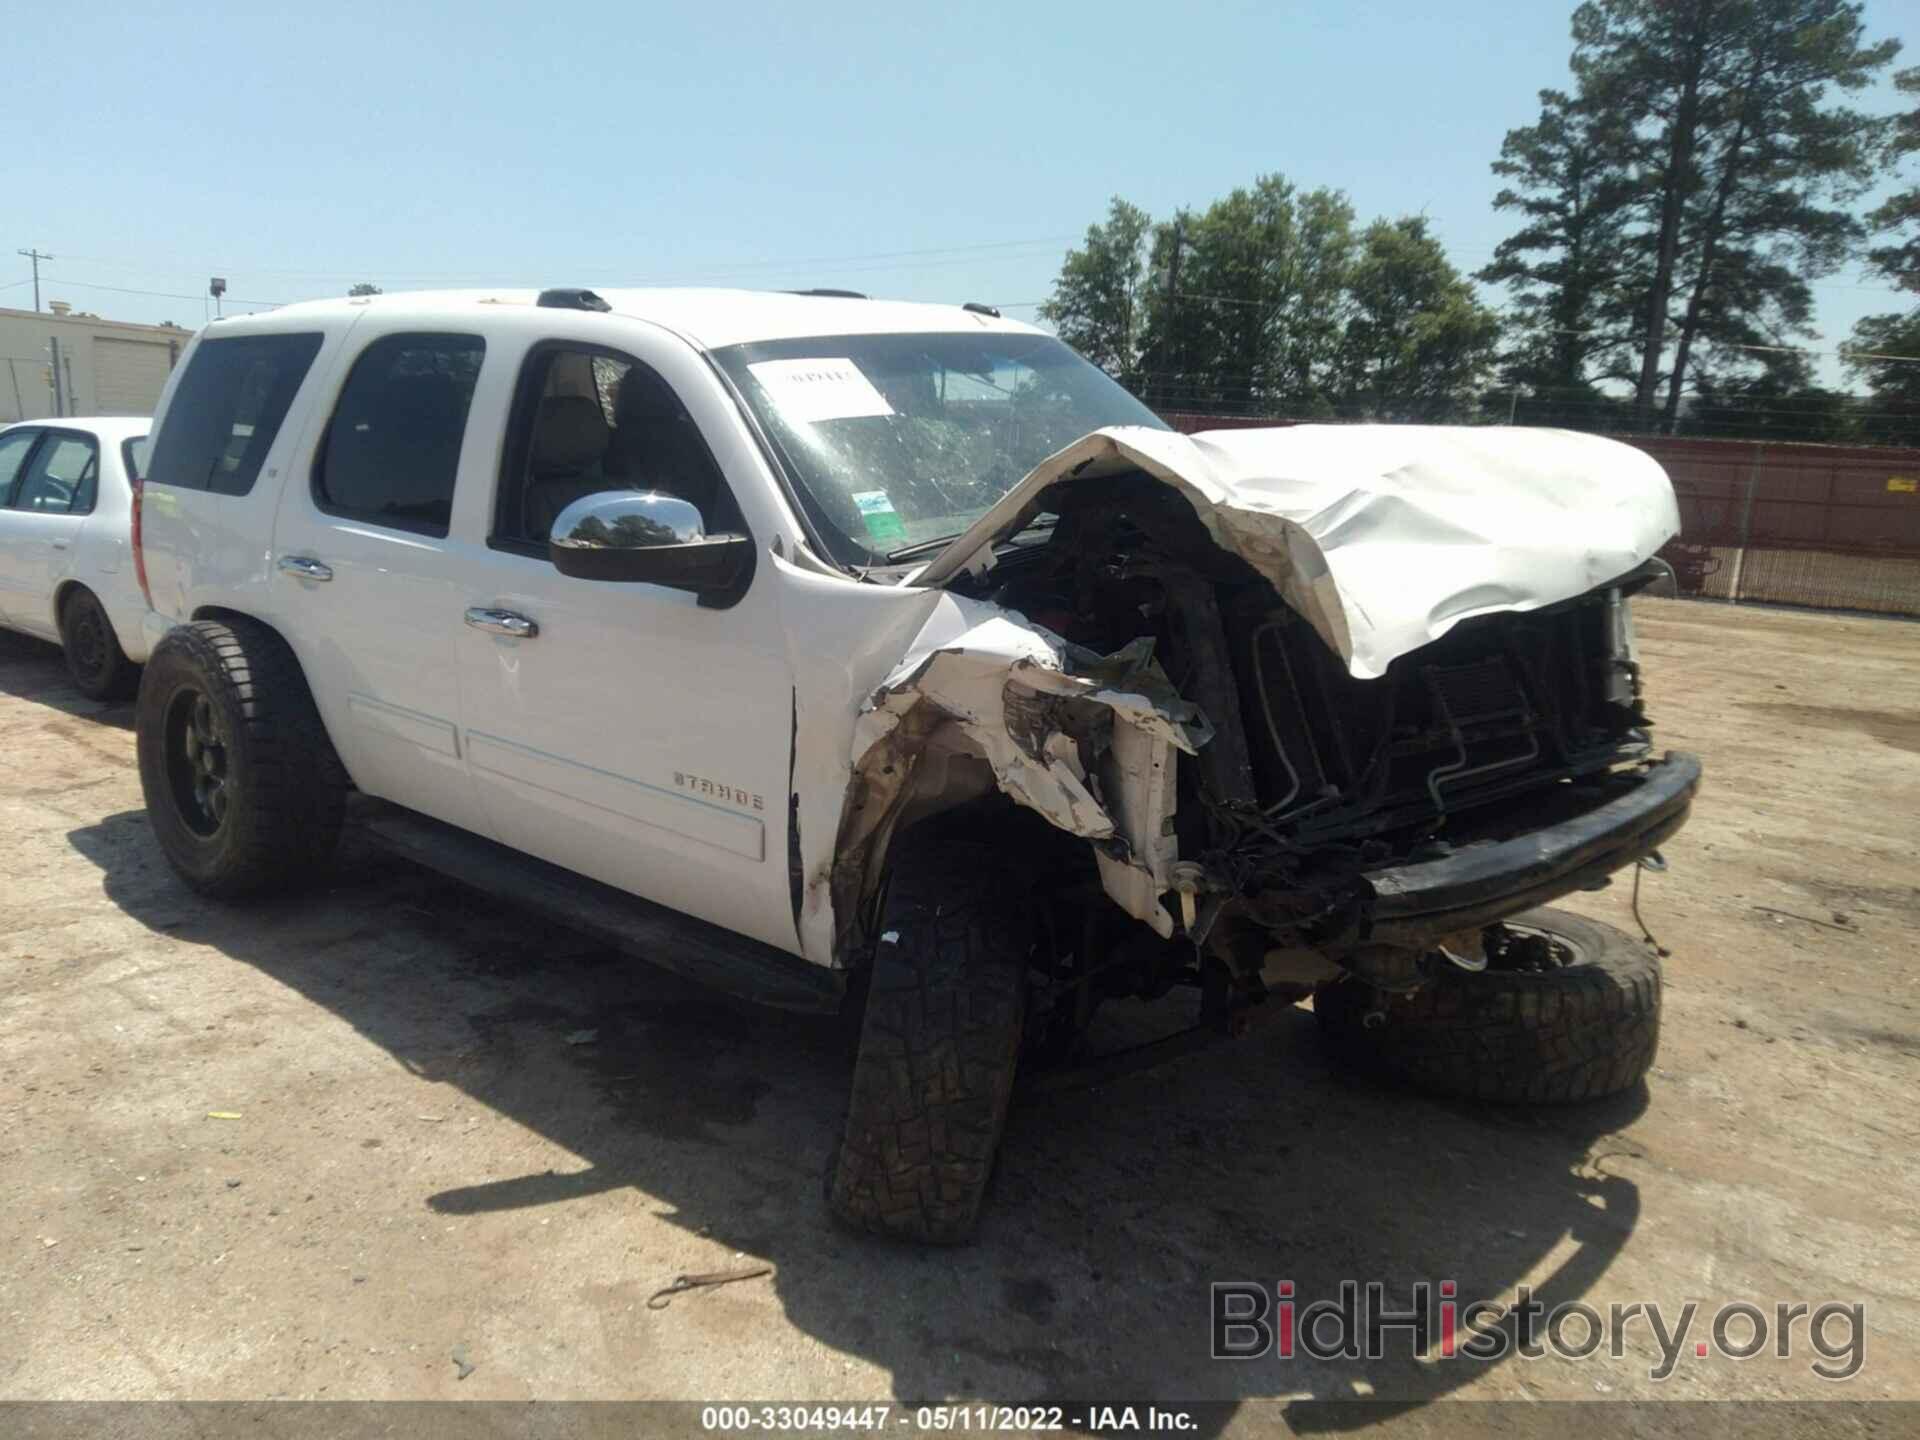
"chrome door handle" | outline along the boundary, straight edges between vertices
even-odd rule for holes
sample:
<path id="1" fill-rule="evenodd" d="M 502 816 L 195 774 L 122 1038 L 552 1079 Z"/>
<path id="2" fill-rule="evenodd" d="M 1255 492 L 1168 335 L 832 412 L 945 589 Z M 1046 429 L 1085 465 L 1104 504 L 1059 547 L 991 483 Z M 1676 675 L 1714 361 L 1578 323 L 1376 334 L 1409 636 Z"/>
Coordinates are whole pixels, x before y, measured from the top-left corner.
<path id="1" fill-rule="evenodd" d="M 329 566 L 311 557 L 284 555 L 277 560 L 277 569 L 303 579 L 323 582 L 332 580 L 333 572 Z"/>
<path id="2" fill-rule="evenodd" d="M 539 634 L 538 624 L 533 619 L 513 611 L 484 607 L 469 607 L 465 613 L 465 623 L 471 627 L 491 633 L 517 638 L 533 638 Z"/>

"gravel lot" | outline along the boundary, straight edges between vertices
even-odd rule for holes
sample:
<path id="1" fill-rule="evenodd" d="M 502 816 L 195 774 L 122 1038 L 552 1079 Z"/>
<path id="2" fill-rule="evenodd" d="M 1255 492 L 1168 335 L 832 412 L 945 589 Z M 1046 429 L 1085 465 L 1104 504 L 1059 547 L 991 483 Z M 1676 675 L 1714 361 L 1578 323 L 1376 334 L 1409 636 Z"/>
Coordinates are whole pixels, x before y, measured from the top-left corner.
<path id="1" fill-rule="evenodd" d="M 51 648 L 0 636 L 0 961 L 0 1397 L 179 1398 L 1234 1398 L 1287 1395 L 1441 1398 L 1919 1397 L 1920 985 L 1920 625 L 1646 600 L 1637 609 L 1662 741 L 1704 754 L 1710 789 L 1643 895 L 1647 923 L 1670 949 L 1663 1052 L 1645 1093 L 1593 1108 L 1533 1113 L 1437 1103 L 1329 1075 L 1302 1007 L 1251 1039 L 1077 1094 L 1032 1098 L 1014 1114 L 980 1242 L 939 1254 L 856 1240 L 827 1225 L 819 1192 L 849 1073 L 835 1026 L 743 1011 L 489 899 L 354 847 L 323 892 L 246 909 L 207 908 L 175 882 L 149 839 L 134 768 L 130 710 L 80 700 Z M 1334 1293 L 1343 1278 L 1380 1279 L 1402 1299 L 1416 1280 L 1457 1280 L 1460 1297 L 1626 1302 L 1860 1300 L 1867 1316 L 1865 1368 L 1842 1386 L 1815 1378 L 1809 1356 L 1684 1359 L 1664 1385 L 1648 1378 L 1658 1347 L 1642 1327 L 1617 1359 L 1214 1363 L 1206 1357 L 1209 1281 L 1293 1279 L 1302 1298 Z M 753 1262 L 776 1274 L 646 1306 L 673 1277 Z M 1572 906 L 1631 928 L 1625 882 Z"/>

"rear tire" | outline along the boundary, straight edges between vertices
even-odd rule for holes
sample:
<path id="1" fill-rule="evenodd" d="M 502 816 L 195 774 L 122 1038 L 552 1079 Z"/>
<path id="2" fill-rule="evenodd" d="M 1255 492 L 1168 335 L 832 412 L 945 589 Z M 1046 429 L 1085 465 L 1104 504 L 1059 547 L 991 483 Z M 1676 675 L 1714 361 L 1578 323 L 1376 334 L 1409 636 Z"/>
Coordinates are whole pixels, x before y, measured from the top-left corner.
<path id="1" fill-rule="evenodd" d="M 1555 952 L 1544 968 L 1467 972 L 1449 967 L 1410 994 L 1384 993 L 1349 978 L 1318 988 L 1313 1004 L 1323 1040 L 1337 1061 L 1397 1078 L 1433 1094 L 1506 1103 L 1555 1104 L 1594 1100 L 1630 1089 L 1642 1080 L 1657 1054 L 1662 987 L 1659 959 L 1648 946 L 1610 925 L 1545 907 L 1513 916 L 1507 923 L 1519 931 L 1547 937 Z"/>
<path id="2" fill-rule="evenodd" d="M 156 646 L 145 669 L 136 716 L 138 761 L 148 814 L 165 857 L 187 885 L 204 895 L 232 899 L 290 888 L 324 871 L 335 847 L 344 811 L 347 779 L 324 729 L 298 661 L 281 636 L 257 622 L 237 618 L 228 622 L 203 621 L 175 628 Z"/>
<path id="3" fill-rule="evenodd" d="M 59 625 L 67 668 L 75 687 L 89 698 L 104 701 L 124 700 L 134 695 L 140 680 L 140 669 L 126 655 L 101 602 L 89 589 L 75 588 L 60 606 Z"/>
<path id="4" fill-rule="evenodd" d="M 847 1124 L 828 1187 L 829 1206 L 839 1219 L 858 1230 L 933 1244 L 957 1244 L 971 1238 L 986 1193 L 1013 1086 L 1022 1034 L 1027 968 L 1034 928 L 1022 878 L 1003 850 L 979 841 L 944 839 L 936 828 L 904 835 L 896 847 L 865 1010 Z"/>

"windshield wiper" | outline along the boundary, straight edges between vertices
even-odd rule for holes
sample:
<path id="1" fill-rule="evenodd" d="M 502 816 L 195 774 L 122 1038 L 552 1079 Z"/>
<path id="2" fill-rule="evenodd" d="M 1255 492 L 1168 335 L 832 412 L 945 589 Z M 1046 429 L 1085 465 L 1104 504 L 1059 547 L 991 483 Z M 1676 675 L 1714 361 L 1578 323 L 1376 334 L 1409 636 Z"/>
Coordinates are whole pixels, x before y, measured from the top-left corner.
<path id="1" fill-rule="evenodd" d="M 889 564 L 905 560 L 911 560 L 942 549 L 964 532 L 915 543 L 887 553 L 886 560 Z M 1018 538 L 1038 532 L 1051 532 L 1058 518 L 1050 512 L 1042 512 L 1020 529 L 995 541 L 995 545 L 1006 545 Z"/>
<path id="2" fill-rule="evenodd" d="M 884 558 L 888 564 L 892 564 L 921 557 L 943 548 L 963 532 L 914 543 L 886 553 Z"/>

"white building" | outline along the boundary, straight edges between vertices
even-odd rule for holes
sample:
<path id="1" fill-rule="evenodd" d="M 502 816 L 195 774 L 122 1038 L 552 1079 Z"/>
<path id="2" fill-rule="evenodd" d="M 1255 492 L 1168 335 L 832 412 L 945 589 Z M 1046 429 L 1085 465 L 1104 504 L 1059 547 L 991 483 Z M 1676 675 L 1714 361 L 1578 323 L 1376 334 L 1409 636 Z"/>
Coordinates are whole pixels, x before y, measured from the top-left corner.
<path id="1" fill-rule="evenodd" d="M 45 312 L 0 308 L 0 423 L 65 415 L 150 415 L 169 373 L 193 332 L 180 326 L 122 323 L 75 311 L 66 302 L 54 300 Z"/>

